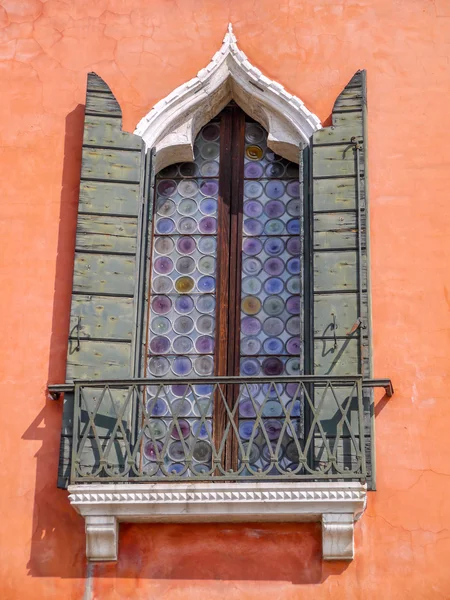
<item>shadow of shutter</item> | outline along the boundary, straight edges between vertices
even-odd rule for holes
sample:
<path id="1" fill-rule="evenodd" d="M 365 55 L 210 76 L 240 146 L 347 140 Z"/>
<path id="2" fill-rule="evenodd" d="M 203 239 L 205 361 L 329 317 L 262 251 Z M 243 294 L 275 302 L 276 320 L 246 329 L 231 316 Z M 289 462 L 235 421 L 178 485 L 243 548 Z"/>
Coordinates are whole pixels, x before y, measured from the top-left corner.
<path id="1" fill-rule="evenodd" d="M 363 374 L 366 378 L 371 376 L 370 337 L 370 319 L 368 305 L 367 195 L 367 139 L 365 127 L 366 99 L 366 71 L 358 71 L 336 100 L 332 115 L 332 126 L 318 131 L 312 136 L 311 151 L 312 241 L 312 308 L 313 315 L 312 372 L 317 375 L 348 375 Z M 372 462 L 372 398 L 368 392 L 364 399 L 364 422 L 366 457 L 370 484 L 374 485 Z M 346 425 L 337 445 L 338 463 L 351 467 L 355 459 L 355 449 L 351 442 Z M 322 413 L 328 436 L 336 435 L 337 425 L 342 416 L 334 400 L 327 403 Z M 339 402 L 343 405 L 350 401 L 349 420 L 354 434 L 358 437 L 357 399 L 349 397 L 351 389 L 341 388 Z M 315 458 L 318 462 L 323 451 L 322 440 L 317 439 Z"/>
<path id="2" fill-rule="evenodd" d="M 114 379 L 131 377 L 133 373 L 137 312 L 139 233 L 145 162 L 145 152 L 142 138 L 122 130 L 122 115 L 120 107 L 110 89 L 97 74 L 89 73 L 87 83 L 82 161 L 75 254 L 71 311 L 66 377 L 67 381 L 82 379 Z M 65 394 L 58 480 L 58 487 L 66 487 L 69 475 L 73 419 L 73 394 Z M 101 404 L 96 417 L 100 439 L 107 436 L 114 426 L 116 413 L 125 397 L 118 389 L 113 400 Z M 87 391 L 86 400 L 93 410 L 98 390 Z M 81 412 L 81 427 L 87 426 L 87 414 Z M 89 440 L 84 449 L 89 456 Z M 129 420 L 132 415 L 127 413 L 124 419 Z"/>

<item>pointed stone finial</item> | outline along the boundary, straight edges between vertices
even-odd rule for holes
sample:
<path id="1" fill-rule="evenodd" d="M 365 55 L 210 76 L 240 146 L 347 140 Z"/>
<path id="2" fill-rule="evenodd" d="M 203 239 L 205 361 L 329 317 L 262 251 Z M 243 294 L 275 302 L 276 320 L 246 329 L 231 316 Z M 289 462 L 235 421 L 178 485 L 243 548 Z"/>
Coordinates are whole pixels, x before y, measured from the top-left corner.
<path id="1" fill-rule="evenodd" d="M 229 22 L 227 29 L 227 31 L 223 40 L 224 44 L 232 44 L 236 42 L 236 38 L 233 32 L 232 24 L 230 23 Z"/>

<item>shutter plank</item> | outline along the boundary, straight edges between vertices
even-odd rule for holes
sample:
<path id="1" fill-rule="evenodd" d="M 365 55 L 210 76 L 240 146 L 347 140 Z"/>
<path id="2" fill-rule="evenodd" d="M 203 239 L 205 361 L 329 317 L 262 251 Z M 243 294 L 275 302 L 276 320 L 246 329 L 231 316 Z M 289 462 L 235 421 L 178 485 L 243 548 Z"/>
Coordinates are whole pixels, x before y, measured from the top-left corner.
<path id="1" fill-rule="evenodd" d="M 314 217 L 314 249 L 346 248 L 350 248 L 354 249 L 357 245 L 357 226 L 355 213 L 334 213 L 330 214 L 316 214 Z"/>
<path id="2" fill-rule="evenodd" d="M 79 213 L 121 215 L 138 216 L 138 206 L 140 185 L 136 184 L 124 184 L 111 182 L 89 181 L 82 181 L 80 186 Z"/>
<path id="3" fill-rule="evenodd" d="M 137 220 L 129 217 L 113 217 L 106 215 L 102 216 L 92 215 L 79 215 L 78 220 L 76 243 L 76 249 L 87 251 L 91 250 L 105 252 L 121 252 L 135 254 L 136 250 L 137 226 Z"/>
<path id="4" fill-rule="evenodd" d="M 134 304 L 133 298 L 111 297 L 100 297 L 85 295 L 75 295 L 72 304 L 72 310 L 69 335 L 72 340 L 77 338 L 78 323 L 80 329 L 79 334 L 81 338 L 93 338 L 127 340 L 131 341 L 132 337 L 133 309 Z"/>
<path id="5" fill-rule="evenodd" d="M 83 340 L 81 341 L 79 350 L 76 350 L 77 344 L 76 340 L 69 340 L 69 350 L 67 362 L 67 378 L 71 380 L 84 379 L 117 379 L 129 377 L 129 367 L 131 352 L 131 344 L 118 342 L 108 342 L 89 340 Z"/>
<path id="6" fill-rule="evenodd" d="M 141 161 L 142 157 L 140 152 L 88 147 L 83 149 L 81 174 L 82 178 L 92 180 L 114 180 L 128 182 L 139 183 L 140 179 Z"/>
<path id="7" fill-rule="evenodd" d="M 140 137 L 117 129 L 117 119 L 108 117 L 91 115 L 86 115 L 85 122 L 83 142 L 84 145 L 109 147 L 114 148 L 120 147 L 121 148 L 136 150 L 140 153 L 142 141 Z"/>
<path id="8" fill-rule="evenodd" d="M 122 294 L 132 296 L 134 295 L 135 280 L 135 261 L 134 257 L 121 256 L 102 254 L 76 253 L 75 260 L 73 282 L 73 292 L 94 293 L 117 295 Z"/>

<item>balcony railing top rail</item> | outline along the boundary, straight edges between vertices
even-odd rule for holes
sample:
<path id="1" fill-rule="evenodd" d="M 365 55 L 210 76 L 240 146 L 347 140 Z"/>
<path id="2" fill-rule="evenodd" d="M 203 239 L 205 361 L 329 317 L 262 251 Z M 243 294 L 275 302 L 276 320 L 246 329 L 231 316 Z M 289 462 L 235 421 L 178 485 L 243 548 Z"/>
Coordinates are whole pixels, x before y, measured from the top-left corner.
<path id="1" fill-rule="evenodd" d="M 74 382 L 70 389 L 59 387 L 58 391 L 74 391 L 74 402 L 71 483 L 96 482 L 218 481 L 283 480 L 366 480 L 369 446 L 367 442 L 371 425 L 371 387 L 384 387 L 388 396 L 393 394 L 390 380 L 369 380 L 356 376 L 235 377 L 218 377 L 190 379 L 160 379 L 86 380 Z"/>

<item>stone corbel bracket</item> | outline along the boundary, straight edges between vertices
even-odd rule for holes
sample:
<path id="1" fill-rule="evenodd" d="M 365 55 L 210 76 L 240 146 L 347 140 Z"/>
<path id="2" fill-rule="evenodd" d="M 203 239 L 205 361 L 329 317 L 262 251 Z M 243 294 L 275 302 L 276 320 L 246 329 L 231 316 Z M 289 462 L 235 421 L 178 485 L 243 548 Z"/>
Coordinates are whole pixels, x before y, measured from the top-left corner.
<path id="1" fill-rule="evenodd" d="M 270 79 L 250 63 L 246 55 L 239 49 L 230 23 L 221 48 L 213 57 L 207 67 L 199 71 L 197 76 L 177 88 L 165 98 L 157 103 L 152 109 L 138 124 L 135 133 L 143 138 L 147 148 L 156 148 L 156 172 L 168 165 L 178 162 L 193 161 L 193 143 L 199 130 L 225 107 L 232 98 L 249 115 L 263 126 L 268 132 L 268 146 L 275 152 L 294 162 L 299 162 L 299 147 L 309 143 L 310 136 L 322 126 L 317 116 L 310 112 L 299 98 L 287 92 L 282 85 Z"/>
<path id="2" fill-rule="evenodd" d="M 118 554 L 118 522 L 149 522 L 153 523 L 178 522 L 299 522 L 318 521 L 322 523 L 323 560 L 352 560 L 354 556 L 354 523 L 362 514 L 366 506 L 367 486 L 356 482 L 246 483 L 214 483 L 99 484 L 69 485 L 70 501 L 75 510 L 85 518 L 87 558 L 92 561 L 116 561 Z"/>

